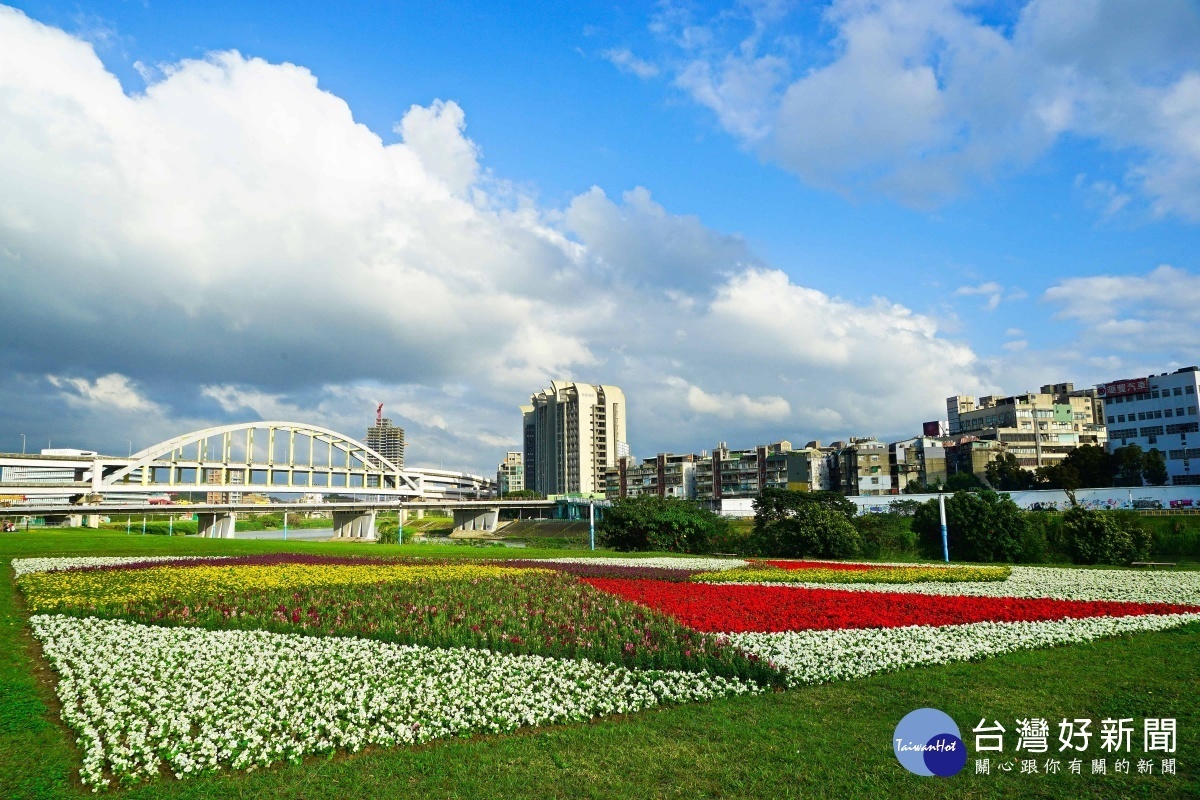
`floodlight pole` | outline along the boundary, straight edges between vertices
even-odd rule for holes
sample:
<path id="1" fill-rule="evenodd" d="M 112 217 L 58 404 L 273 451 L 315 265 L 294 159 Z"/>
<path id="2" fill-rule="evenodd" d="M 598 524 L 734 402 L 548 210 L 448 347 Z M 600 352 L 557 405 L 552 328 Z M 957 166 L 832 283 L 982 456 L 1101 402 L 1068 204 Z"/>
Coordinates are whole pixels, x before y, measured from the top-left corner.
<path id="1" fill-rule="evenodd" d="M 283 540 L 286 541 L 288 528 L 287 527 L 287 512 L 286 509 L 283 513 Z"/>
<path id="2" fill-rule="evenodd" d="M 948 534 L 944 498 L 944 494 L 938 493 L 938 500 L 942 541 L 943 547 L 944 561 L 949 564 L 948 541 Z"/>
<path id="3" fill-rule="evenodd" d="M 589 502 L 589 538 L 590 548 L 593 552 L 595 549 L 595 505 L 594 500 Z"/>

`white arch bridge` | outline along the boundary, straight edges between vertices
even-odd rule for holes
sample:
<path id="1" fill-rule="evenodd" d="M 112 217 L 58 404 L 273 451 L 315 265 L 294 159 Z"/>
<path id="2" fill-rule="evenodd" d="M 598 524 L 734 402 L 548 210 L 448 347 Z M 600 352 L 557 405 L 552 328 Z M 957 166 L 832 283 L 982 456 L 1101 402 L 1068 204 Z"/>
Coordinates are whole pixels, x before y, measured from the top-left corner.
<path id="1" fill-rule="evenodd" d="M 493 482 L 479 475 L 435 469 L 405 469 L 362 442 L 321 426 L 285 421 L 262 421 L 225 425 L 199 430 L 161 442 L 124 458 L 98 455 L 46 455 L 0 454 L 0 495 L 33 498 L 69 497 L 73 502 L 100 503 L 113 494 L 124 498 L 173 492 L 204 492 L 224 495 L 224 502 L 246 493 L 322 493 L 397 500 L 463 499 L 490 495 Z"/>

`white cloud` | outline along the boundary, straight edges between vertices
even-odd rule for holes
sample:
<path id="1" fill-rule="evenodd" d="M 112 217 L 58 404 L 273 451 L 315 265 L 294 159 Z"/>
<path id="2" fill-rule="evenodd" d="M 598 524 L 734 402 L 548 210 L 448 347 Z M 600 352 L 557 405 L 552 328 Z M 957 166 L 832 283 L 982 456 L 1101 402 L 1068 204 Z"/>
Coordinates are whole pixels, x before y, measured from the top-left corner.
<path id="1" fill-rule="evenodd" d="M 655 64 L 636 57 L 628 48 L 617 48 L 603 51 L 601 56 L 615 65 L 620 70 L 645 80 L 656 76 L 661 72 Z"/>
<path id="2" fill-rule="evenodd" d="M 677 377 L 670 377 L 665 382 L 673 389 L 684 392 L 688 408 L 697 414 L 714 416 L 725 419 L 750 416 L 773 421 L 780 421 L 787 418 L 791 412 L 790 404 L 780 396 L 767 396 L 752 398 L 745 394 L 735 394 L 728 392 L 712 394 Z"/>
<path id="3" fill-rule="evenodd" d="M 64 398 L 72 406 L 93 409 L 108 409 L 120 412 L 139 412 L 160 413 L 162 408 L 139 393 L 136 385 L 127 376 L 111 373 L 90 381 L 86 378 L 51 375 L 45 376 L 51 385 L 61 390 Z"/>
<path id="4" fill-rule="evenodd" d="M 1196 362 L 1196 345 L 1200 328 L 1200 306 L 1194 301 L 1200 294 L 1200 275 L 1169 265 L 1161 265 L 1144 275 L 1111 275 L 1069 278 L 1045 290 L 1043 300 L 1057 307 L 1056 317 L 1078 323 L 1082 328 L 1081 340 L 1093 351 L 1117 351 L 1127 353 L 1160 353 L 1184 366 Z M 1145 365 L 1150 369 L 1162 369 L 1161 365 Z"/>
<path id="5" fill-rule="evenodd" d="M 479 170 L 479 148 L 465 136 L 465 115 L 457 103 L 436 100 L 429 108 L 413 105 L 395 127 L 395 132 L 401 134 L 405 144 L 417 154 L 426 169 L 443 180 L 456 194 L 463 195 L 475 181 Z"/>
<path id="6" fill-rule="evenodd" d="M 0 398 L 19 398 L 26 376 L 52 374 L 72 402 L 92 404 L 72 430 L 104 429 L 122 452 L 129 422 L 101 411 L 140 412 L 139 442 L 225 421 L 277 417 L 321 424 L 360 437 L 381 401 L 407 430 L 417 463 L 488 471 L 502 450 L 519 445 L 517 406 L 554 378 L 614 383 L 629 397 L 631 438 L 638 453 L 709 446 L 718 439 L 744 443 L 911 431 L 916 421 L 937 415 L 938 397 L 979 388 L 977 359 L 967 346 L 948 340 L 933 319 L 881 298 L 861 306 L 800 285 L 760 261 L 741 238 L 714 231 L 697 218 L 672 214 L 640 186 L 615 199 L 595 188 L 570 200 L 565 209 L 543 208 L 486 174 L 457 103 L 410 108 L 399 126 L 404 141 L 387 146 L 304 68 L 225 53 L 159 66 L 144 93 L 127 95 L 85 42 L 0 8 L 0 250 L 5 264 L 6 325 L 27 333 L 0 352 Z M 1 428 L 51 424 L 60 407 L 30 399 L 7 405 Z M 80 362 L 93 366 L 88 379 L 77 377 Z"/>
<path id="7" fill-rule="evenodd" d="M 772 5 L 770 14 L 737 6 L 700 23 L 682 9 L 656 15 L 652 28 L 676 52 L 676 83 L 698 103 L 713 110 L 724 129 L 811 184 L 844 192 L 881 192 L 917 206 L 942 201 L 968 185 L 1029 164 L 1065 135 L 1083 138 L 1120 153 L 1128 162 L 1122 184 L 1098 181 L 1104 217 L 1116 214 L 1139 192 L 1157 214 L 1200 220 L 1200 38 L 1200 16 L 1194 3 L 1178 0 L 1136 5 L 1116 0 L 1028 0 L 1008 21 L 984 22 L 974 3 L 945 0 L 835 0 L 823 14 L 830 40 L 799 48 L 780 27 L 781 5 Z"/>

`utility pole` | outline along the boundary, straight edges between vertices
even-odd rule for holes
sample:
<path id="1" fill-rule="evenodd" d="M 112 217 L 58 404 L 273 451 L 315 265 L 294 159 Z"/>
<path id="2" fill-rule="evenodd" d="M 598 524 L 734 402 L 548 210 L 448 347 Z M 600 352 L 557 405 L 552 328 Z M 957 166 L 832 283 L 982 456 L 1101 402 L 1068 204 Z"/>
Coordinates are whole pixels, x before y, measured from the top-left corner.
<path id="1" fill-rule="evenodd" d="M 1032 402 L 1033 427 L 1037 467 L 1040 468 L 1043 466 L 1042 457 L 1041 438 L 1040 429 L 1040 424 L 1037 413 L 1037 403 L 1035 398 Z"/>

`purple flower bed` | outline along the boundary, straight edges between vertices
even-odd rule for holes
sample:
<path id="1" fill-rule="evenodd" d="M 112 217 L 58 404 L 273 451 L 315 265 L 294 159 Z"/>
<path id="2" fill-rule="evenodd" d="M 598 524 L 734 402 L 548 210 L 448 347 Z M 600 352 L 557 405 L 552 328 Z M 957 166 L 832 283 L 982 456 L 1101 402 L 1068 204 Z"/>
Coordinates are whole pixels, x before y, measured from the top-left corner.
<path id="1" fill-rule="evenodd" d="M 525 568 L 551 569 L 580 577 L 594 577 L 644 579 L 679 582 L 685 581 L 690 577 L 705 571 L 698 569 L 682 569 L 604 564 L 593 564 L 574 562 L 568 563 L 531 559 L 518 559 L 493 562 L 499 565 L 511 567 Z"/>
<path id="2" fill-rule="evenodd" d="M 331 556 L 294 553 L 268 553 L 242 556 L 207 558 L 189 558 L 135 561 L 108 565 L 74 567 L 69 571 L 111 571 L 169 567 L 179 568 L 213 566 L 240 566 L 245 565 L 266 566 L 282 564 L 333 565 L 378 565 L 402 563 L 420 564 L 453 563 L 442 560 L 431 560 L 408 558 L 391 558 L 360 556 Z"/>

